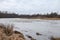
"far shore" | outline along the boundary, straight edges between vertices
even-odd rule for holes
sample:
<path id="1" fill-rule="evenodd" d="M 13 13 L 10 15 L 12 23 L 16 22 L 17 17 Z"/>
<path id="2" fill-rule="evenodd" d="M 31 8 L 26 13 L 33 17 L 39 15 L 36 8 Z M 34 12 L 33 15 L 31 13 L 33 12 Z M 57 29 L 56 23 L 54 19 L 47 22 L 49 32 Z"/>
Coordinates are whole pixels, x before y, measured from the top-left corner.
<path id="1" fill-rule="evenodd" d="M 29 19 L 36 19 L 47 20 L 60 20 L 60 18 L 26 18 Z"/>
<path id="2" fill-rule="evenodd" d="M 42 18 L 40 19 L 47 20 L 60 20 L 60 18 Z"/>
<path id="3" fill-rule="evenodd" d="M 20 18 L 23 19 L 35 19 L 46 20 L 60 20 L 60 18 Z M 0 18 L 1 19 L 7 19 L 5 18 Z M 10 19 L 9 17 L 8 19 Z M 13 19 L 13 18 L 12 17 L 12 19 Z"/>

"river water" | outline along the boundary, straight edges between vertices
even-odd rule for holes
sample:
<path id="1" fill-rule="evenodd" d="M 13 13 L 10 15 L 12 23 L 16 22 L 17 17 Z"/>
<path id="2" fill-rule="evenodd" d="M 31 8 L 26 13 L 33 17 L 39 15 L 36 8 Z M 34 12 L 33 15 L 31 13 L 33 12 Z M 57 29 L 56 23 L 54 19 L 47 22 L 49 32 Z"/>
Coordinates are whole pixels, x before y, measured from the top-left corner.
<path id="1" fill-rule="evenodd" d="M 50 40 L 51 36 L 56 37 L 60 37 L 60 20 L 48 20 L 36 19 L 27 19 L 15 18 L 1 18 L 0 21 L 1 24 L 5 24 L 6 25 L 10 24 L 14 25 L 14 30 L 16 30 L 22 32 L 25 36 L 26 38 L 26 40 L 31 40 L 27 37 L 26 36 L 27 35 L 29 35 L 33 37 L 34 39 L 39 40 Z M 36 34 L 37 32 L 41 34 L 43 35 L 37 36 Z"/>

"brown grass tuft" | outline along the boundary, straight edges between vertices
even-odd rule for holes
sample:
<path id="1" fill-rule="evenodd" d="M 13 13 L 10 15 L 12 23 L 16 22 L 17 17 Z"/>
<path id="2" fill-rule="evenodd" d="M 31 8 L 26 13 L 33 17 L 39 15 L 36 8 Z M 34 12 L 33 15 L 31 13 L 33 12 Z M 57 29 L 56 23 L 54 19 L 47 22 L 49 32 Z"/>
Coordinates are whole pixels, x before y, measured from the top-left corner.
<path id="1" fill-rule="evenodd" d="M 13 27 L 15 26 L 11 25 L 12 26 L 8 25 L 5 29 L 4 32 L 5 30 L 5 34 L 9 36 L 13 34 Z"/>
<path id="2" fill-rule="evenodd" d="M 14 26 L 12 25 L 8 25 L 6 26 L 2 24 L 0 26 L 0 40 L 25 40 L 24 35 L 21 33 L 17 31 L 13 31 Z"/>
<path id="3" fill-rule="evenodd" d="M 60 38 L 57 38 L 51 37 L 51 40 L 60 40 Z"/>

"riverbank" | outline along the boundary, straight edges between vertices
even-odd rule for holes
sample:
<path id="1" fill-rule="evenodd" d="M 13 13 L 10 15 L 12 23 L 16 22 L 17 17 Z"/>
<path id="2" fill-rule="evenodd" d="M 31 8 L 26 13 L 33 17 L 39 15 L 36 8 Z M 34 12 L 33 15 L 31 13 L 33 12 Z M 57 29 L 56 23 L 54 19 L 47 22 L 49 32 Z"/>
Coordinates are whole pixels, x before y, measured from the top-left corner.
<path id="1" fill-rule="evenodd" d="M 10 27 L 8 24 L 7 28 L 5 25 L 1 24 L 0 27 L 0 40 L 25 40 L 24 36 L 21 32 L 15 31 L 13 31 L 13 26 Z"/>
<path id="2" fill-rule="evenodd" d="M 48 20 L 60 20 L 60 18 L 41 18 L 39 19 Z"/>
<path id="3" fill-rule="evenodd" d="M 17 19 L 26 19 L 37 20 L 60 20 L 60 18 L 14 18 Z M 6 18 L 0 18 L 1 19 L 8 19 Z M 10 19 L 15 19 L 13 18 L 7 18 Z"/>
<path id="4" fill-rule="evenodd" d="M 60 20 L 60 18 L 22 18 L 25 19 L 36 19 L 47 20 Z"/>

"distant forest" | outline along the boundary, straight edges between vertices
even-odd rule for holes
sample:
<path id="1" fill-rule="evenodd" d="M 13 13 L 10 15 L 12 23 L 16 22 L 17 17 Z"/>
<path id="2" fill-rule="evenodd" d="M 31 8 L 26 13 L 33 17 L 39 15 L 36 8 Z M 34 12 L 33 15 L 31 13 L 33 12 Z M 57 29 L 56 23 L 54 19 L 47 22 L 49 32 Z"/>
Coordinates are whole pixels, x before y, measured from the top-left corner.
<path id="1" fill-rule="evenodd" d="M 5 12 L 0 11 L 0 18 L 60 18 L 60 14 L 59 16 L 57 12 L 52 12 L 49 14 L 50 13 L 45 14 L 41 15 L 43 14 L 38 14 L 26 15 L 21 14 L 23 15 L 19 15 L 15 13 L 8 13 L 7 11 Z"/>

